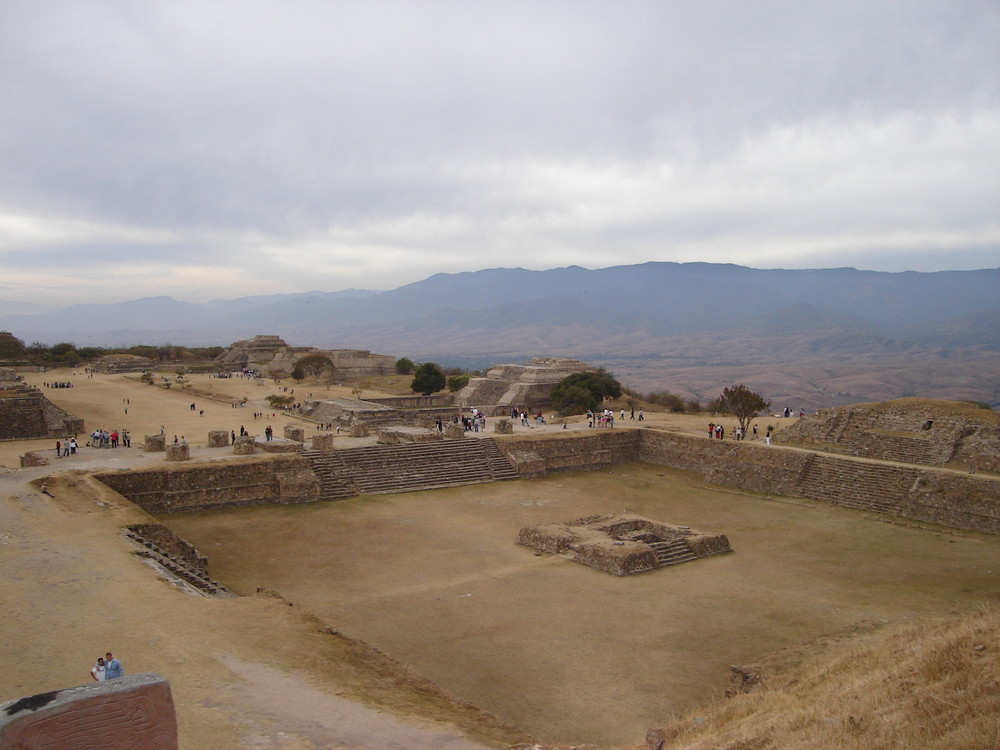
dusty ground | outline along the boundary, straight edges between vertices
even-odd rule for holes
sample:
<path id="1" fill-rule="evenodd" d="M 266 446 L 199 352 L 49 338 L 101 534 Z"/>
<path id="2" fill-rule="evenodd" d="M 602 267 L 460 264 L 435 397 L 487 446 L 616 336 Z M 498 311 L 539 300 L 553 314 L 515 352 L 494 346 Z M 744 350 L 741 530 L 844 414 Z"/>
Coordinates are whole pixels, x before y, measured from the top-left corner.
<path id="1" fill-rule="evenodd" d="M 773 500 L 709 488 L 695 475 L 635 463 L 600 472 L 556 475 L 541 479 L 408 494 L 366 497 L 322 505 L 250 508 L 168 516 L 166 522 L 211 558 L 213 575 L 247 593 L 262 585 L 276 590 L 348 635 L 362 638 L 456 694 L 551 742 L 638 743 L 647 729 L 724 693 L 731 664 L 753 663 L 769 652 L 870 622 L 893 622 L 998 596 L 1000 546 L 992 536 L 937 534 L 869 519 L 863 514 L 805 500 Z M 514 544 L 519 527 L 623 510 L 729 535 L 735 553 L 621 579 Z"/>
<path id="2" fill-rule="evenodd" d="M 896 620 L 996 596 L 1000 556 L 995 537 L 910 530 L 807 501 L 772 501 L 703 487 L 695 476 L 636 464 L 598 473 L 289 508 L 257 508 L 171 518 L 210 558 L 214 575 L 246 594 L 263 585 L 285 598 L 255 595 L 220 602 L 194 598 L 157 579 L 115 532 L 143 515 L 79 475 L 48 479 L 57 499 L 43 496 L 25 482 L 68 470 L 153 465 L 160 457 L 139 451 L 143 433 L 185 434 L 196 457 L 224 457 L 228 450 L 202 448 L 209 429 L 281 429 L 291 420 L 281 414 L 256 423 L 252 416 L 276 385 L 193 376 L 191 386 L 218 399 L 155 388 L 121 376 L 48 373 L 30 380 L 73 379 L 77 388 L 45 391 L 52 400 L 87 421 L 87 429 L 128 427 L 134 436 L 133 450 L 88 450 L 38 469 L 0 474 L 0 593 L 6 603 L 0 657 L 17 666 L 0 676 L 0 700 L 84 682 L 95 656 L 112 649 L 130 672 L 156 670 L 172 680 L 185 748 L 431 748 L 500 747 L 527 737 L 509 724 L 548 740 L 640 742 L 645 729 L 724 690 L 729 664 L 753 661 L 768 651 L 870 620 Z M 519 547 L 512 540 L 521 525 L 622 508 L 730 535 L 735 554 L 622 580 Z M 707 418 L 647 413 L 646 426 L 703 434 Z M 0 465 L 13 467 L 24 450 L 54 447 L 48 440 L 0 443 Z M 416 670 L 416 675 L 349 640 L 323 632 L 326 625 L 364 640 Z M 419 674 L 501 718 L 496 720 L 422 683 Z M 250 397 L 249 407 L 235 410 L 225 398 Z M 319 387 L 295 387 L 296 394 L 319 393 Z"/>

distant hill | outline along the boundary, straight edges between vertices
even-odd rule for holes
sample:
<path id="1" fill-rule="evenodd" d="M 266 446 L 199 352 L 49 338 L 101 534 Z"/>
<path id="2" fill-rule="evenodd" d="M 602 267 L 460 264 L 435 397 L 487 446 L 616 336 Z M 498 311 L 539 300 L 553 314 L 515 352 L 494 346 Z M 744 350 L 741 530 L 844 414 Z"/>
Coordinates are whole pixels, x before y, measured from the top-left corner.
<path id="1" fill-rule="evenodd" d="M 111 304 L 77 305 L 46 314 L 0 316 L 0 326 L 28 342 L 69 340 L 80 345 L 122 345 L 139 343 L 224 344 L 260 333 L 279 334 L 292 344 L 367 349 L 381 353 L 473 367 L 543 355 L 574 356 L 607 366 L 639 390 L 670 390 L 692 398 L 711 399 L 726 383 L 745 382 L 774 400 L 808 408 L 907 395 L 978 400 L 1000 405 L 1000 270 L 886 273 L 851 269 L 771 270 L 705 263 L 650 263 L 594 270 L 572 267 L 547 270 L 497 269 L 441 275 L 385 292 L 355 290 L 251 297 L 194 304 L 161 297 Z"/>

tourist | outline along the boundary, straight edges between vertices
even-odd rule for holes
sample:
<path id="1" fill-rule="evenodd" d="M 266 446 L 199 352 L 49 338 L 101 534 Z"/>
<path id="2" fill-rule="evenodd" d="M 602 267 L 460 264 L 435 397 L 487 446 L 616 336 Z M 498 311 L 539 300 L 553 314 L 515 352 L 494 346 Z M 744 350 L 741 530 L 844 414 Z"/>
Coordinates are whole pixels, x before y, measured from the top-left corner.
<path id="1" fill-rule="evenodd" d="M 757 441 L 758 437 L 758 425 L 755 423 L 752 428 L 752 439 Z"/>
<path id="2" fill-rule="evenodd" d="M 106 680 L 106 669 L 105 662 L 103 657 L 99 657 L 95 666 L 91 670 L 92 678 L 98 682 Z"/>
<path id="3" fill-rule="evenodd" d="M 268 425 L 265 430 L 266 441 L 271 441 L 272 439 L 273 431 L 272 426 Z"/>
<path id="4" fill-rule="evenodd" d="M 56 455 L 57 458 L 61 457 L 61 446 L 62 444 L 60 440 L 57 440 L 55 449 Z"/>
<path id="5" fill-rule="evenodd" d="M 123 677 L 124 673 L 123 666 L 120 660 L 114 658 L 111 652 L 106 653 L 105 670 L 105 679 L 108 680 Z"/>
<path id="6" fill-rule="evenodd" d="M 77 451 L 78 445 L 77 441 L 75 437 L 74 437 L 69 440 L 70 447 L 70 451 L 71 455 L 75 455 Z"/>
<path id="7" fill-rule="evenodd" d="M 766 431 L 765 439 L 766 445 L 770 446 L 771 444 L 771 430 L 770 426 L 769 426 Z"/>
<path id="8" fill-rule="evenodd" d="M 638 421 L 643 421 L 644 419 L 643 409 L 641 408 L 640 407 L 638 414 Z"/>

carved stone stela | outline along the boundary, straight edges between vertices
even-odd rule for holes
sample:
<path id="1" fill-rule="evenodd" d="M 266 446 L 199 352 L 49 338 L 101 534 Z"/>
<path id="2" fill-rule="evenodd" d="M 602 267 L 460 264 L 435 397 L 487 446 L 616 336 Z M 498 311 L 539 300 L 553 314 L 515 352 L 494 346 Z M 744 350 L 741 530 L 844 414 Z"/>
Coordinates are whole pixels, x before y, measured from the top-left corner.
<path id="1" fill-rule="evenodd" d="M 178 750 L 176 716 L 168 680 L 154 673 L 145 673 L 27 697 L 0 704 L 0 750 L 139 750 Z"/>

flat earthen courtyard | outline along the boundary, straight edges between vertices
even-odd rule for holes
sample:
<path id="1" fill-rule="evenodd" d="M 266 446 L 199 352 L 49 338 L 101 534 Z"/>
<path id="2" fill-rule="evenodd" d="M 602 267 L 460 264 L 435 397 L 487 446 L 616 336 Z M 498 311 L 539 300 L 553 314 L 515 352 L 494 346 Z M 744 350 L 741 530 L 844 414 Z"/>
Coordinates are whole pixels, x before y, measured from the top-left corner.
<path id="1" fill-rule="evenodd" d="M 941 534 L 883 523 L 862 513 L 806 500 L 768 499 L 706 487 L 697 475 L 632 463 L 609 471 L 568 474 L 539 479 L 290 507 L 269 506 L 171 515 L 165 522 L 211 558 L 213 575 L 246 595 L 261 587 L 271 588 L 349 636 L 363 639 L 463 698 L 540 737 L 567 743 L 627 743 L 639 740 L 649 728 L 724 692 L 731 664 L 752 664 L 771 652 L 869 624 L 896 621 L 995 596 L 1000 566 L 1000 545 L 988 536 Z M 627 578 L 616 577 L 514 544 L 520 526 L 623 510 L 727 533 L 735 552 Z"/>

